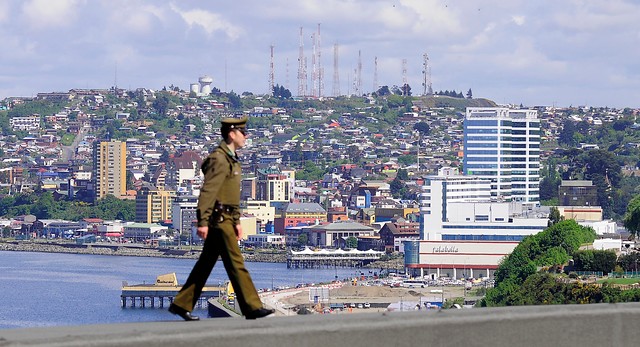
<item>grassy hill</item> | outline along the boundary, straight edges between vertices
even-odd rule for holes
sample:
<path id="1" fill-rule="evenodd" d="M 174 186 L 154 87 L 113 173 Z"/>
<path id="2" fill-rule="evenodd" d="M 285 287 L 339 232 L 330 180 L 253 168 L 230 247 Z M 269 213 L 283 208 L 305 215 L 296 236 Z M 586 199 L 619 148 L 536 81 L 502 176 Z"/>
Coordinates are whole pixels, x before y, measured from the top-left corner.
<path id="1" fill-rule="evenodd" d="M 461 98 L 457 98 L 446 96 L 438 96 L 435 95 L 431 96 L 421 96 L 413 103 L 420 103 L 423 108 L 452 107 L 458 110 L 464 110 L 468 107 L 496 107 L 497 105 L 494 101 L 482 98 L 472 99 Z"/>

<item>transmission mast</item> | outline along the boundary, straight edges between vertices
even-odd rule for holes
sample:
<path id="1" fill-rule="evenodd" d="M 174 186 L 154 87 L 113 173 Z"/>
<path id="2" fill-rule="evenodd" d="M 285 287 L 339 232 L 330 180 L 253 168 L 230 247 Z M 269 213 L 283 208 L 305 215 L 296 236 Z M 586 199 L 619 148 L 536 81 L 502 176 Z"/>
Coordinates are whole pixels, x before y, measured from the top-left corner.
<path id="1" fill-rule="evenodd" d="M 429 62 L 428 54 L 426 52 L 423 56 L 423 95 L 433 95 L 433 92 L 431 78 L 431 68 Z"/>
<path id="2" fill-rule="evenodd" d="M 334 44 L 334 48 L 333 77 L 333 89 L 332 93 L 334 97 L 338 97 L 340 94 L 340 89 L 339 70 L 338 65 L 339 67 L 339 48 L 338 44 Z"/>
<path id="3" fill-rule="evenodd" d="M 269 81 L 269 89 L 267 94 L 273 96 L 274 94 L 275 79 L 274 74 L 274 46 L 273 43 L 270 47 L 270 60 Z"/>
<path id="4" fill-rule="evenodd" d="M 302 97 L 305 96 L 306 90 L 306 81 L 307 77 L 306 72 L 306 63 L 304 55 L 303 32 L 303 27 L 300 27 L 299 55 L 298 60 L 298 96 Z"/>
<path id="5" fill-rule="evenodd" d="M 402 90 L 402 94 L 403 96 L 407 96 L 407 83 L 408 85 L 407 78 L 407 59 L 402 59 L 402 76 L 403 84 L 401 90 Z"/>
<path id="6" fill-rule="evenodd" d="M 374 75 L 373 88 L 373 92 L 377 92 L 378 88 L 379 88 L 378 83 L 378 64 L 377 57 L 378 56 L 374 57 Z"/>
<path id="7" fill-rule="evenodd" d="M 320 28 L 321 24 L 319 23 L 318 22 L 317 31 L 317 55 L 318 75 L 317 77 L 318 81 L 318 97 L 322 97 L 323 96 L 324 84 L 324 70 L 321 61 L 321 39 Z"/>
<path id="8" fill-rule="evenodd" d="M 312 33 L 312 37 L 311 35 L 312 41 L 312 90 L 311 95 L 314 97 L 318 97 L 318 96 L 317 82 L 318 78 L 317 55 L 317 37 L 315 33 Z"/>
<path id="9" fill-rule="evenodd" d="M 362 83 L 362 65 L 361 52 L 359 49 L 358 56 L 358 62 L 356 72 L 355 91 L 355 95 L 358 96 L 362 94 L 362 89 L 361 91 Z"/>

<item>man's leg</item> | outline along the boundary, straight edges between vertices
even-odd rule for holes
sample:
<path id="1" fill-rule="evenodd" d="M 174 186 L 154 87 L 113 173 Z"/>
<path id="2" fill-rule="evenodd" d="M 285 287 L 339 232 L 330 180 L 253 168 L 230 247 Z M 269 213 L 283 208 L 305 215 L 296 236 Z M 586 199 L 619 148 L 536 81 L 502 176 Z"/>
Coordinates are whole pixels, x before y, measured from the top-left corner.
<path id="1" fill-rule="evenodd" d="M 215 241 L 214 237 L 210 234 L 205 241 L 200 257 L 194 266 L 187 280 L 175 298 L 170 308 L 170 311 L 184 312 L 182 311 L 191 312 L 195 306 L 200 296 L 208 278 L 215 264 L 220 253 L 219 248 Z"/>
<path id="2" fill-rule="evenodd" d="M 226 271 L 235 291 L 242 313 L 246 316 L 253 312 L 262 308 L 262 303 L 258 295 L 249 273 L 244 264 L 244 259 L 238 246 L 238 243 L 233 225 L 230 223 L 221 223 L 215 231 L 224 247 L 220 254 L 222 258 Z"/>

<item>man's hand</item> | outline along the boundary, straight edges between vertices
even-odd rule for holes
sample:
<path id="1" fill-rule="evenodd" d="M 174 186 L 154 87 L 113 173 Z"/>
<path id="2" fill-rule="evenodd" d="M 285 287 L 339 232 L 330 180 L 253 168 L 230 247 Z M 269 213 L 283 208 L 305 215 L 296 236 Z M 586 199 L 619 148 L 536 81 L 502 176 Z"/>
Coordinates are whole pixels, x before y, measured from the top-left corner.
<path id="1" fill-rule="evenodd" d="M 241 225 L 240 224 L 236 224 L 238 225 L 235 225 L 235 230 L 236 236 L 238 241 L 242 239 L 243 234 Z"/>
<path id="2" fill-rule="evenodd" d="M 205 241 L 208 234 L 208 226 L 199 226 L 197 229 L 197 235 Z"/>

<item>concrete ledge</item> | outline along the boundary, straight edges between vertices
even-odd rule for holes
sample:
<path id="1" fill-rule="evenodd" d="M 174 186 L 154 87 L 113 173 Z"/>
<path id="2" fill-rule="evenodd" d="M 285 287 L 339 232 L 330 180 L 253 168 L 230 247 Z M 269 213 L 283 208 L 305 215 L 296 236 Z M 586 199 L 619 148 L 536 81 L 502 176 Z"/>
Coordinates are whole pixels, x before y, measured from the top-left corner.
<path id="1" fill-rule="evenodd" d="M 96 325 L 0 330 L 0 346 L 191 346 L 309 346 L 313 347 L 342 346 L 487 346 L 637 346 L 639 342 L 640 303 L 611 304 L 538 306 L 430 311 L 272 317 L 254 321 L 239 319 L 207 319 L 196 322 L 170 321 L 139 323 Z"/>

